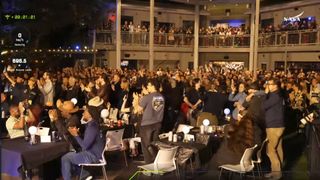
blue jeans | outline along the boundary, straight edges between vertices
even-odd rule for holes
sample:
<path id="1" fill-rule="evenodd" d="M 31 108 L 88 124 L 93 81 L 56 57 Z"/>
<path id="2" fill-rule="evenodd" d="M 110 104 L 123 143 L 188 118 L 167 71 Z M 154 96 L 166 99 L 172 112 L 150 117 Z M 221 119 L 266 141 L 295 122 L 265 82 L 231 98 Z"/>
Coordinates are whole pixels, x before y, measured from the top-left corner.
<path id="1" fill-rule="evenodd" d="M 62 175 L 64 180 L 71 180 L 72 176 L 72 172 L 77 171 L 77 169 L 79 173 L 80 166 L 79 168 L 78 164 L 85 163 L 94 163 L 99 161 L 93 154 L 87 151 L 82 151 L 84 152 L 75 153 L 77 152 L 70 152 L 64 155 L 61 159 L 61 169 Z M 84 175 L 89 175 L 89 173 L 87 171 L 83 170 L 83 175 L 85 177 Z"/>

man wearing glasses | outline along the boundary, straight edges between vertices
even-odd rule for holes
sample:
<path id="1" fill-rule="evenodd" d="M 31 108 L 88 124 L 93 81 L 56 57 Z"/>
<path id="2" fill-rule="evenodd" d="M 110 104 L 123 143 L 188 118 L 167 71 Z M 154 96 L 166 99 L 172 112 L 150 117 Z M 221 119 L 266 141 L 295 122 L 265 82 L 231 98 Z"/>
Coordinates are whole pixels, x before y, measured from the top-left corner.
<path id="1" fill-rule="evenodd" d="M 265 93 L 267 94 L 266 99 L 262 102 L 262 107 L 265 112 L 265 121 L 267 138 L 269 139 L 267 147 L 267 154 L 271 162 L 271 173 L 265 175 L 267 178 L 278 179 L 282 178 L 281 168 L 283 161 L 282 137 L 285 128 L 284 121 L 284 101 L 279 92 L 280 82 L 278 79 L 272 79 L 266 83 Z"/>

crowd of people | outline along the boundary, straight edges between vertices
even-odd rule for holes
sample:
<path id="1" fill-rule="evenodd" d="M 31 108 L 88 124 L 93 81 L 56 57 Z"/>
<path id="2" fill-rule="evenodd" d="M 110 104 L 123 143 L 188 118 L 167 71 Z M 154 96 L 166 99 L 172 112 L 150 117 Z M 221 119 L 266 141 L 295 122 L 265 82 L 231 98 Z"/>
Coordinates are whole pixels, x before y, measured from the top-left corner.
<path id="1" fill-rule="evenodd" d="M 282 145 L 282 138 L 284 134 L 288 134 L 298 130 L 301 118 L 305 115 L 306 109 L 319 103 L 320 95 L 320 74 L 316 72 L 308 72 L 298 71 L 286 73 L 282 71 L 259 71 L 256 78 L 250 71 L 221 69 L 210 63 L 204 66 L 197 71 L 191 70 L 182 71 L 178 69 L 150 71 L 144 69 L 136 70 L 125 70 L 96 67 L 89 67 L 81 69 L 65 68 L 50 72 L 37 70 L 31 73 L 5 72 L 1 74 L 1 107 L 2 117 L 8 120 L 1 122 L 1 131 L 7 131 L 10 138 L 25 136 L 25 124 L 36 125 L 47 115 L 50 120 L 49 126 L 54 129 L 69 142 L 73 149 L 80 153 L 70 152 L 62 157 L 62 174 L 65 179 L 70 179 L 72 166 L 81 163 L 97 162 L 102 156 L 104 136 L 100 136 L 100 124 L 104 122 L 99 113 L 104 109 L 118 109 L 117 118 L 130 117 L 124 122 L 135 125 L 135 130 L 141 139 L 142 154 L 146 163 L 152 162 L 155 158 L 148 148 L 153 141 L 157 140 L 160 133 L 172 131 L 177 128 L 177 124 L 189 124 L 194 125 L 197 118 L 203 112 L 210 113 L 218 118 L 219 124 L 230 124 L 226 129 L 224 141 L 212 159 L 214 169 L 222 164 L 237 164 L 246 148 L 251 147 L 255 144 L 260 145 L 264 139 L 268 137 L 267 154 L 271 162 L 271 173 L 267 175 L 277 179 L 281 178 L 281 170 L 284 164 Z M 232 117 L 230 121 L 225 121 L 224 108 L 232 109 Z M 81 124 L 86 124 L 85 129 Z M 136 154 L 136 150 L 131 152 Z M 83 114 L 78 113 L 82 110 Z"/>
<path id="2" fill-rule="evenodd" d="M 298 21 L 285 23 L 285 22 L 281 25 L 273 26 L 275 25 L 269 25 L 264 28 L 261 28 L 260 31 L 262 33 L 278 32 L 285 31 L 289 31 L 306 30 L 312 30 L 317 29 L 317 25 L 315 21 L 311 21 L 303 20 L 302 21 Z"/>
<path id="3" fill-rule="evenodd" d="M 248 46 L 250 41 L 250 28 L 243 26 L 235 27 L 229 26 L 225 27 L 223 26 L 210 26 L 206 27 L 200 27 L 199 32 L 199 46 Z M 171 24 L 157 24 L 155 27 L 155 44 L 164 45 L 174 45 L 178 46 L 183 45 L 191 45 L 193 41 L 193 36 L 194 30 L 193 26 L 177 27 Z M 279 32 L 287 32 L 301 30 L 313 30 L 317 29 L 317 25 L 315 21 L 304 20 L 285 23 L 276 26 L 272 25 L 268 25 L 260 29 L 262 44 L 274 44 L 275 39 L 272 33 Z M 132 21 L 124 21 L 122 28 L 122 39 L 124 44 L 148 44 L 148 38 L 149 26 L 148 24 L 134 25 Z M 104 40 L 108 43 L 113 43 L 112 30 L 112 22 L 109 21 L 100 28 L 108 31 Z M 305 33 L 301 38 L 302 43 L 314 43 L 316 38 L 316 33 L 312 34 Z M 297 33 L 297 37 L 293 35 L 289 37 L 289 43 L 299 43 L 299 37 Z M 284 34 L 278 38 L 279 44 L 284 44 L 286 38 Z"/>

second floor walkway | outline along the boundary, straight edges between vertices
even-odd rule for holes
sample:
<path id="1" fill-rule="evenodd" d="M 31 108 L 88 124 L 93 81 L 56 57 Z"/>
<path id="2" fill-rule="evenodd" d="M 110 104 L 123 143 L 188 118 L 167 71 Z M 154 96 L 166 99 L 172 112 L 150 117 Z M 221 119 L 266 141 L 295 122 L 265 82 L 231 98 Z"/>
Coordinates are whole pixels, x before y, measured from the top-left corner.
<path id="1" fill-rule="evenodd" d="M 320 44 L 320 30 L 303 30 L 299 31 L 287 31 L 267 33 L 259 33 L 259 51 L 312 51 L 319 50 Z M 248 52 L 250 49 L 250 34 L 245 34 L 241 35 L 199 35 L 199 52 L 208 52 L 212 51 L 217 52 L 230 52 L 234 51 L 239 52 Z M 194 38 L 193 34 L 185 34 L 155 33 L 154 36 L 154 42 L 155 50 L 160 49 L 172 51 L 192 51 L 194 46 Z M 136 32 L 132 33 L 128 32 L 122 32 L 121 35 L 123 49 L 136 49 L 147 50 L 149 43 L 149 36 L 148 32 Z M 96 44 L 98 48 L 106 47 L 110 49 L 115 49 L 115 32 L 111 31 L 97 30 L 96 35 Z"/>

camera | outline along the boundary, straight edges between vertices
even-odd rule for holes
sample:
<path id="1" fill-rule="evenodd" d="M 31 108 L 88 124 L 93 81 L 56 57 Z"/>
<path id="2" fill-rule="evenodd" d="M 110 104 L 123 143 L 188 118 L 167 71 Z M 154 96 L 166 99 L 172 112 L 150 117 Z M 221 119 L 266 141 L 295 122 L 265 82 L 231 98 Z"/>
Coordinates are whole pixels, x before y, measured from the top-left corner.
<path id="1" fill-rule="evenodd" d="M 313 120 L 318 118 L 319 117 L 319 113 L 315 111 L 312 111 L 314 112 L 308 114 L 308 115 L 304 117 L 299 121 L 303 124 L 300 125 L 303 127 L 308 123 L 311 123 Z"/>
<path id="2" fill-rule="evenodd" d="M 314 113 L 311 113 L 301 119 L 300 122 L 304 125 L 305 125 L 309 122 L 312 122 L 314 118 Z"/>

